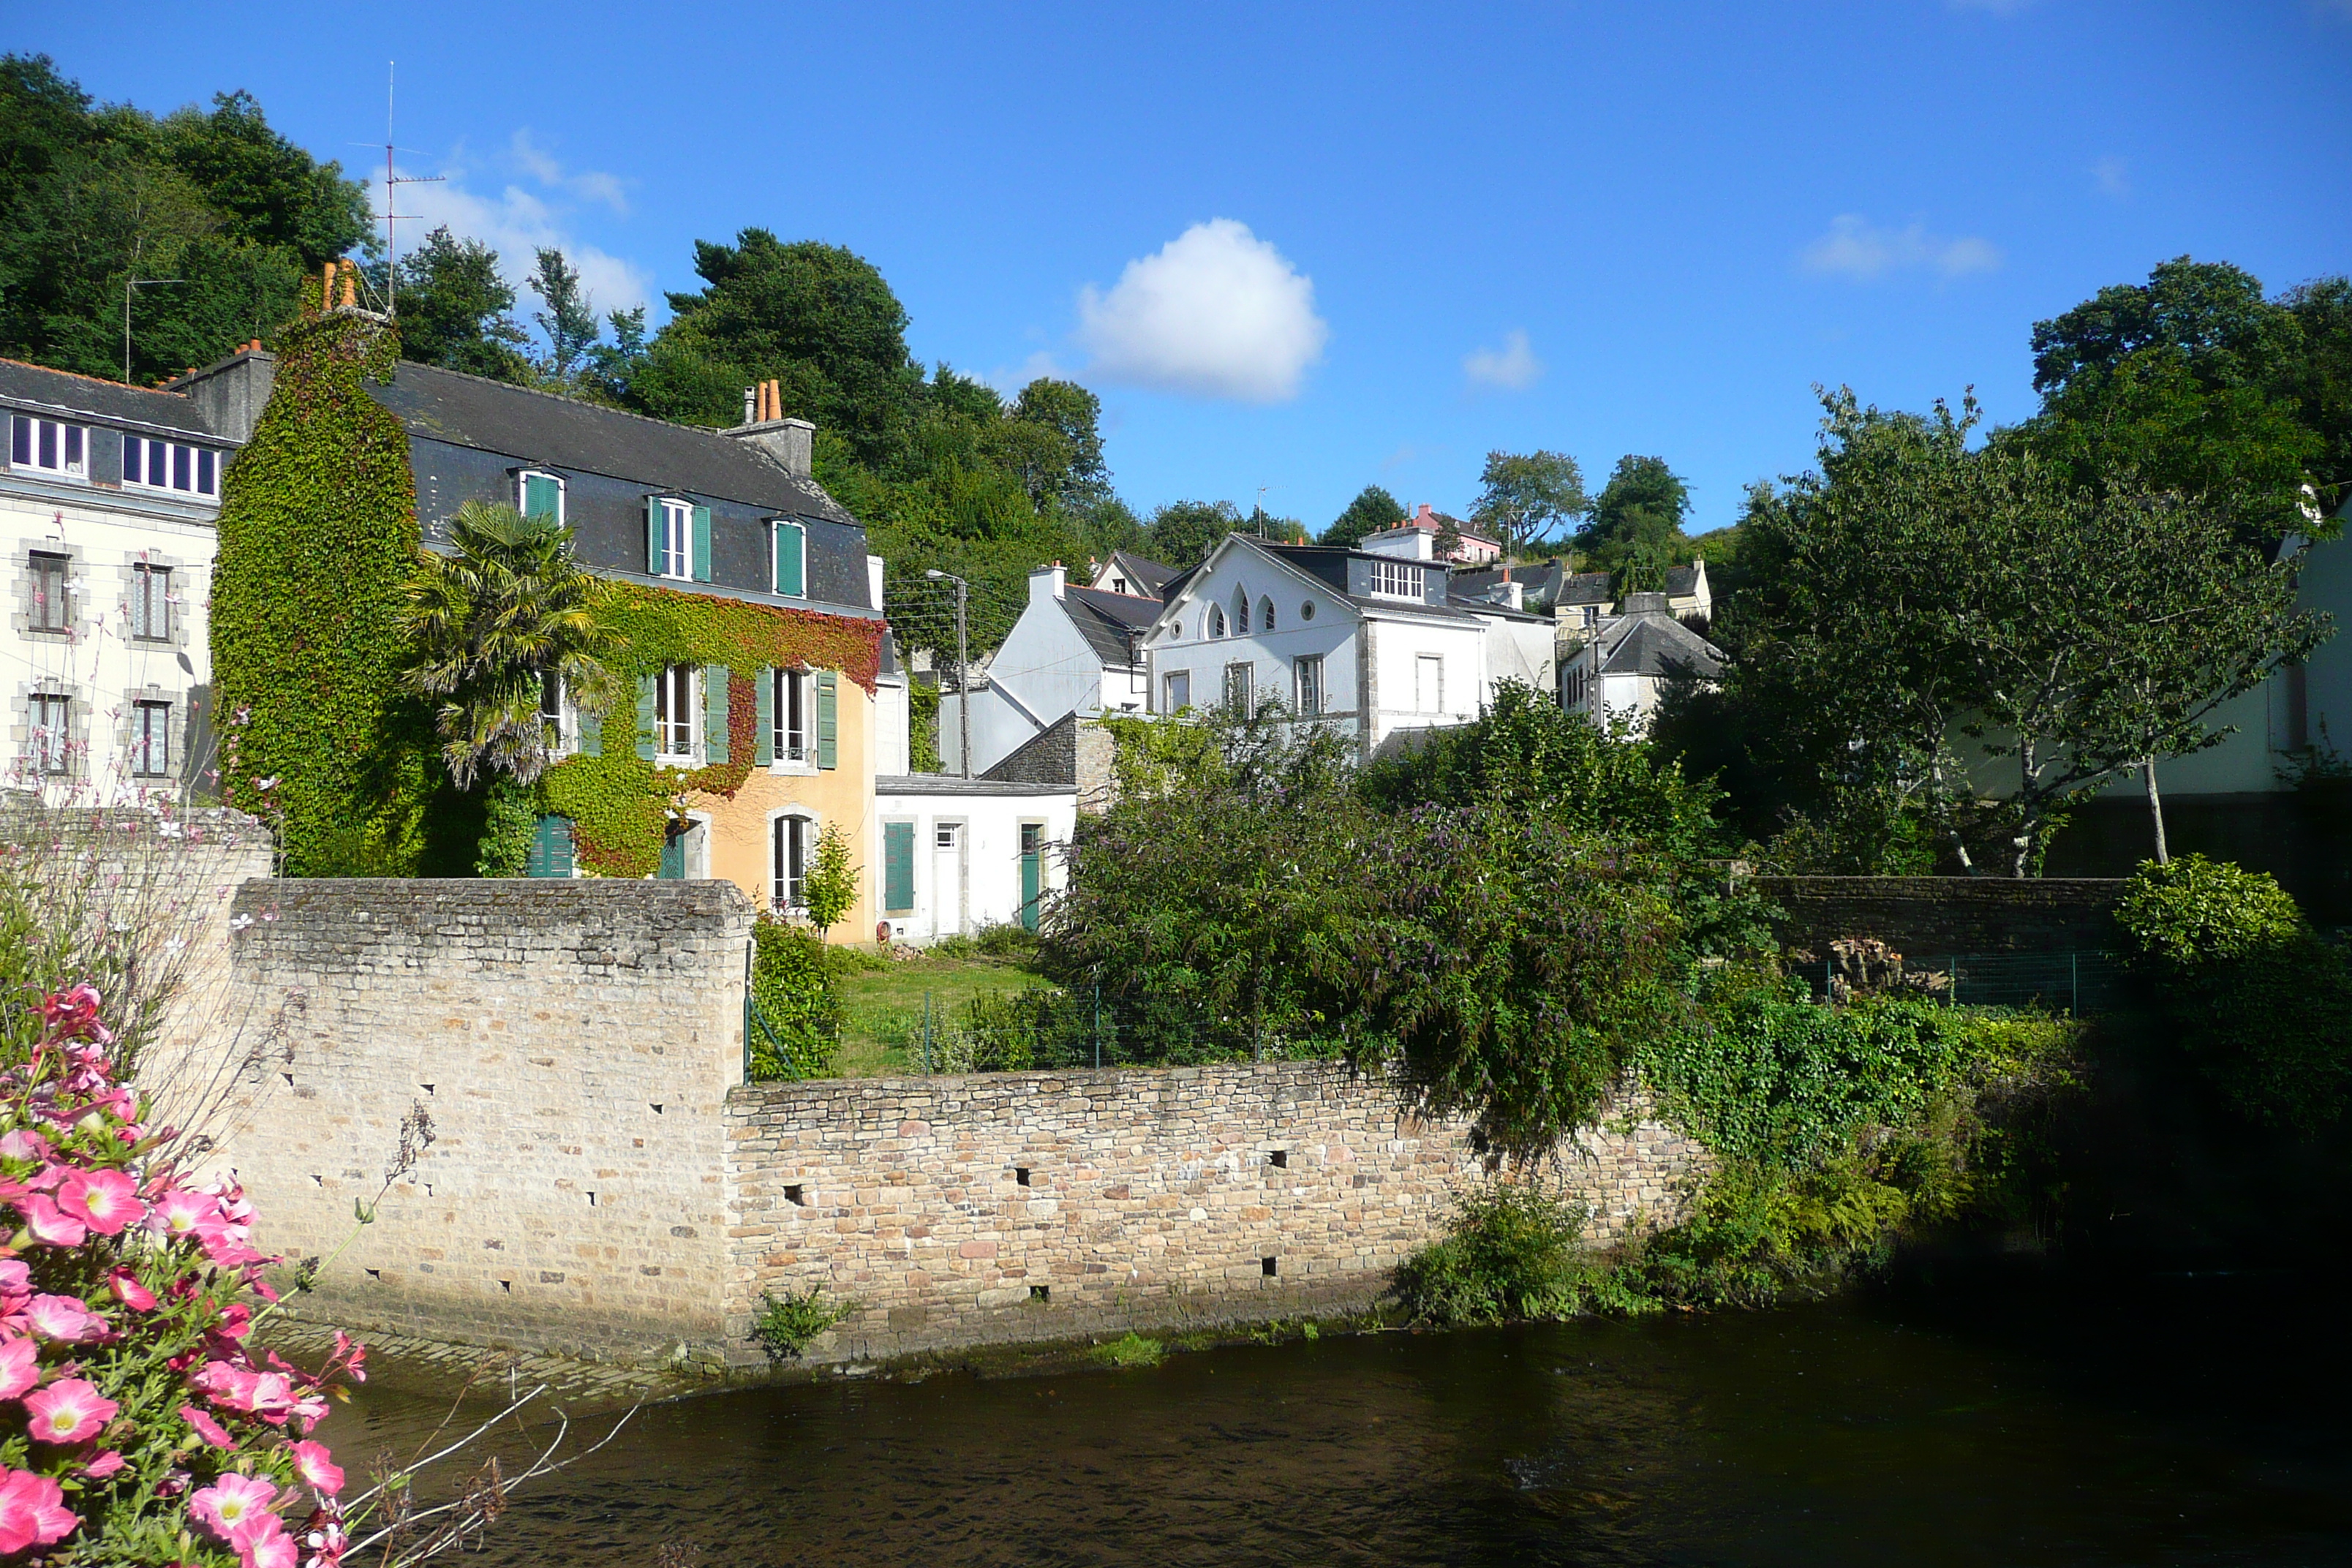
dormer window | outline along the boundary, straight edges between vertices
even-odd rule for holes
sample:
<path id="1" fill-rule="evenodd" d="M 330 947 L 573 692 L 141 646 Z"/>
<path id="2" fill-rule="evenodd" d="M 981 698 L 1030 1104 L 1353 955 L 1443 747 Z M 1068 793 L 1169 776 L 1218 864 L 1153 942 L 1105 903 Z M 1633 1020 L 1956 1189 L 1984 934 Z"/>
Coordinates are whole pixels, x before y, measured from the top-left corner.
<path id="1" fill-rule="evenodd" d="M 13 468 L 76 479 L 87 479 L 87 433 L 82 426 L 18 414 L 12 417 L 10 461 Z"/>
<path id="2" fill-rule="evenodd" d="M 525 518 L 549 517 L 560 527 L 565 524 L 565 484 L 561 476 L 543 471 L 523 470 L 517 475 L 518 509 Z"/>
<path id="3" fill-rule="evenodd" d="M 709 509 L 685 500 L 651 496 L 646 500 L 647 574 L 673 580 L 711 581 L 711 535 Z"/>
<path id="4" fill-rule="evenodd" d="M 215 497 L 218 494 L 220 454 L 210 448 L 127 435 L 123 440 L 123 482 L 126 486 Z"/>
<path id="5" fill-rule="evenodd" d="M 772 589 L 778 596 L 805 597 L 807 531 L 805 525 L 790 520 L 777 520 L 772 523 Z"/>
<path id="6" fill-rule="evenodd" d="M 1391 560 L 1381 560 L 1372 563 L 1371 594 L 1376 596 L 1414 601 L 1425 601 L 1424 569 L 1421 566 Z"/>

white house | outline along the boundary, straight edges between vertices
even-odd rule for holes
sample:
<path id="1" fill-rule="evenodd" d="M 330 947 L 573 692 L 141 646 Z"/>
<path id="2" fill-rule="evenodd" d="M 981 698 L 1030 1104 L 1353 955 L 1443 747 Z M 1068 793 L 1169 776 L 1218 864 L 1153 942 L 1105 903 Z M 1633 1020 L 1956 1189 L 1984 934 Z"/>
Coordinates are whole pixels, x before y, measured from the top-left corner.
<path id="1" fill-rule="evenodd" d="M 1503 553 L 1503 544 L 1471 523 L 1434 511 L 1429 503 L 1421 503 L 1413 515 L 1393 528 L 1370 534 L 1360 541 L 1360 548 L 1383 552 L 1402 543 L 1400 553 L 1417 553 L 1423 559 L 1435 558 L 1435 539 L 1442 531 L 1452 531 L 1457 542 L 1444 559 L 1454 563 L 1482 565 L 1498 561 Z"/>
<path id="2" fill-rule="evenodd" d="M 1602 624 L 1562 657 L 1558 687 L 1562 707 L 1605 723 L 1616 718 L 1644 721 L 1654 713 L 1668 681 L 1685 675 L 1710 681 L 1719 675 L 1723 656 L 1679 618 L 1664 593 L 1627 595 L 1622 614 Z"/>
<path id="3" fill-rule="evenodd" d="M 79 801 L 211 796 L 217 785 L 211 735 L 207 620 L 222 480 L 237 444 L 217 434 L 191 398 L 0 360 L 0 423 L 5 424 L 5 468 L 0 470 L 0 524 L 13 584 L 6 640 L 6 783 Z"/>
<path id="4" fill-rule="evenodd" d="M 1160 610 L 1161 601 L 1150 592 L 1118 592 L 1069 584 L 1064 567 L 1057 563 L 1030 573 L 1028 605 L 970 691 L 971 774 L 978 777 L 1066 716 L 1145 711 L 1149 694 L 1139 639 Z M 938 729 L 944 772 L 961 773 L 961 696 L 951 690 L 942 694 Z M 1142 573 L 1115 559 L 1098 576 L 1142 587 Z"/>
<path id="5" fill-rule="evenodd" d="M 1044 897 L 1065 884 L 1065 852 L 1075 828 L 1076 794 L 1071 788 L 935 775 L 900 775 L 876 779 L 876 816 L 883 850 L 877 898 L 888 941 L 921 945 L 993 924 L 1019 924 L 1035 930 Z"/>
<path id="6" fill-rule="evenodd" d="M 1399 735 L 1475 720 L 1502 679 L 1517 679 L 1553 692 L 1551 622 L 1503 603 L 1453 597 L 1443 565 L 1408 556 L 1329 547 L 1279 544 L 1234 533 L 1223 541 L 1199 570 L 1177 581 L 1144 637 L 1152 712 L 1173 713 L 1222 706 L 1253 712 L 1271 702 L 1299 720 L 1341 727 L 1369 758 Z"/>

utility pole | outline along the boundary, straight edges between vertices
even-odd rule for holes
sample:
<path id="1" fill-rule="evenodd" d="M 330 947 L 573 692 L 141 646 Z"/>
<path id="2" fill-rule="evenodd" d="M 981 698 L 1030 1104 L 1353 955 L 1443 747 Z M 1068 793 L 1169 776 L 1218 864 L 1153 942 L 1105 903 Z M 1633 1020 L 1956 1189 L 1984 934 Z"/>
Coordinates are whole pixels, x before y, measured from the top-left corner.
<path id="1" fill-rule="evenodd" d="M 971 777 L 968 668 L 967 612 L 968 584 L 964 579 L 936 569 L 928 569 L 927 578 L 953 582 L 957 587 L 958 679 L 961 775 L 968 781 Z"/>
<path id="2" fill-rule="evenodd" d="M 178 279 L 126 279 L 123 321 L 123 381 L 126 385 L 130 384 L 131 374 L 131 314 L 133 293 L 136 289 L 143 287 L 177 285 L 185 281 Z"/>

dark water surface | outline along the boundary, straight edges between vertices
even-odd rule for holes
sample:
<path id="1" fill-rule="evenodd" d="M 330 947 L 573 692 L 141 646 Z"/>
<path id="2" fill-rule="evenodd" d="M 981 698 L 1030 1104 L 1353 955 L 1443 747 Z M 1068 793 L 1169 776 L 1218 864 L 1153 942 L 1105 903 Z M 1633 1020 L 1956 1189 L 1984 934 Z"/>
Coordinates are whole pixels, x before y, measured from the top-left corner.
<path id="1" fill-rule="evenodd" d="M 2342 1299 L 2282 1277 L 2189 1275 L 2085 1293 L 2028 1279 L 1966 1291 L 1816 1304 L 1778 1310 L 1447 1334 L 1387 1333 L 1175 1355 L 1158 1369 L 987 1380 L 947 1374 L 917 1384 L 852 1381 L 719 1395 L 644 1410 L 614 1446 L 520 1499 L 475 1563 L 652 1564 L 663 1542 L 698 1545 L 703 1564 L 1364 1563 L 2158 1564 L 2352 1563 L 2352 1394 Z M 426 1409 L 410 1397 L 367 1394 L 326 1434 L 347 1463 L 413 1436 Z"/>

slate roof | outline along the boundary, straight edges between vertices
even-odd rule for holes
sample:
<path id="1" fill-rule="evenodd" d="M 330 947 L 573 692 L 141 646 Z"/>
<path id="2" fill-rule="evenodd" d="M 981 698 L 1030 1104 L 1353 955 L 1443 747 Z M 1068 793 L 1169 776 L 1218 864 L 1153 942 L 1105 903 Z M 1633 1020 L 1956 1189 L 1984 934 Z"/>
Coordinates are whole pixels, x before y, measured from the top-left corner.
<path id="1" fill-rule="evenodd" d="M 1153 596 L 1164 598 L 1169 583 L 1182 574 L 1179 568 L 1144 557 L 1125 550 L 1112 552 L 1110 562 L 1131 582 Z"/>
<path id="2" fill-rule="evenodd" d="M 1511 581 L 1522 585 L 1524 604 L 1549 606 L 1555 599 L 1567 573 L 1558 561 L 1513 564 L 1509 569 Z M 1449 591 L 1454 597 L 1480 600 L 1504 582 L 1504 569 L 1497 565 L 1471 569 L 1454 569 L 1449 575 Z"/>
<path id="3" fill-rule="evenodd" d="M 709 429 L 674 424 L 429 365 L 403 362 L 388 385 L 369 384 L 377 400 L 401 418 L 411 435 L 570 469 L 728 500 L 778 512 L 845 523 L 856 521 L 811 479 L 793 478 L 744 442 Z"/>
<path id="4" fill-rule="evenodd" d="M 1066 614 L 1105 665 L 1128 666 L 1136 662 L 1128 632 L 1147 630 L 1163 608 L 1163 601 L 1073 585 L 1066 588 L 1062 603 Z"/>
<path id="5" fill-rule="evenodd" d="M 1400 599 L 1349 594 L 1347 563 L 1351 558 L 1392 564 L 1398 558 L 1341 547 L 1270 543 L 1251 540 L 1255 546 L 1318 579 L 1340 596 L 1361 607 L 1387 612 L 1418 613 L 1442 618 L 1470 618 L 1467 611 L 1444 605 Z M 1434 572 L 1444 570 L 1435 563 L 1409 563 Z"/>
<path id="6" fill-rule="evenodd" d="M 1602 632 L 1598 648 L 1600 675 L 1633 675 L 1662 679 L 1685 668 L 1703 679 L 1714 679 L 1721 670 L 1721 653 L 1668 613 L 1649 610 L 1624 617 Z"/>
<path id="7" fill-rule="evenodd" d="M 199 437 L 216 437 L 193 400 L 184 395 L 129 386 L 123 384 L 0 358 L 0 402 L 115 422 L 171 430 Z"/>

